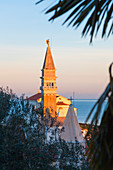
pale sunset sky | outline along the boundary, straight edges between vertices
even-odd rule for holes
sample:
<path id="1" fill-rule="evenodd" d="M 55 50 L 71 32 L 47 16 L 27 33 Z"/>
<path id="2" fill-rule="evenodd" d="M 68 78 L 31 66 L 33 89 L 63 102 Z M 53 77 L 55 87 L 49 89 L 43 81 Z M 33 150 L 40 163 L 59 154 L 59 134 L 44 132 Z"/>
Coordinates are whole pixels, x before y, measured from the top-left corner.
<path id="1" fill-rule="evenodd" d="M 66 17 L 67 15 L 57 19 L 53 22 L 47 22 L 51 15 L 46 15 L 41 11 L 47 6 L 46 2 L 36 6 L 34 0 L 4 0 L 0 2 L 0 86 L 6 87 L 7 86 L 12 89 L 15 94 L 20 95 L 24 93 L 28 96 L 37 93 L 40 87 L 40 83 L 41 69 L 43 64 L 46 51 L 46 39 L 50 39 L 50 45 L 51 49 L 57 72 L 58 80 L 57 78 L 58 93 L 67 97 L 71 97 L 74 91 L 75 98 L 80 99 L 94 99 L 99 97 L 99 96 L 104 90 L 109 81 L 108 67 L 113 60 L 113 36 L 110 36 L 109 39 L 103 39 L 102 41 L 100 34 L 94 40 L 92 45 L 89 45 L 89 37 L 81 38 L 81 33 L 84 23 L 76 30 L 70 26 L 68 29 L 66 25 L 62 26 L 61 25 Z"/>

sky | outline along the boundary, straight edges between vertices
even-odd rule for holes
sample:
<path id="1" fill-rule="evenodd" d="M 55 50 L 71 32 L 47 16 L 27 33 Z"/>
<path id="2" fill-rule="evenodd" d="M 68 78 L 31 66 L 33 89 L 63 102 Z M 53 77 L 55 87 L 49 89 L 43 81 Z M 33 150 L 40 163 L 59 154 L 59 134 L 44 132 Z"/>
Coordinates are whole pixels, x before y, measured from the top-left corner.
<path id="1" fill-rule="evenodd" d="M 12 89 L 15 94 L 20 95 L 24 93 L 27 96 L 37 93 L 40 87 L 40 83 L 41 69 L 43 64 L 47 46 L 46 41 L 48 39 L 50 39 L 50 45 L 52 53 L 56 68 L 56 72 L 58 77 L 57 82 L 58 89 L 57 93 L 69 98 L 74 93 L 74 98 L 79 99 L 95 99 L 99 97 L 106 87 L 109 82 L 108 68 L 111 62 L 113 62 L 113 36 L 110 36 L 109 39 L 101 39 L 100 33 L 95 40 L 94 38 L 93 44 L 89 45 L 89 35 L 85 38 L 81 38 L 81 32 L 85 22 L 76 30 L 72 27 L 62 26 L 62 24 L 68 14 L 57 19 L 53 22 L 48 22 L 49 17 L 50 19 L 51 14 L 47 15 L 46 16 L 42 10 L 48 5 L 46 3 L 42 3 L 38 5 L 34 5 L 36 1 L 30 0 L 21 0 L 17 1 L 13 0 L 6 0 L 0 2 L 0 86 L 5 87 L 7 86 Z"/>

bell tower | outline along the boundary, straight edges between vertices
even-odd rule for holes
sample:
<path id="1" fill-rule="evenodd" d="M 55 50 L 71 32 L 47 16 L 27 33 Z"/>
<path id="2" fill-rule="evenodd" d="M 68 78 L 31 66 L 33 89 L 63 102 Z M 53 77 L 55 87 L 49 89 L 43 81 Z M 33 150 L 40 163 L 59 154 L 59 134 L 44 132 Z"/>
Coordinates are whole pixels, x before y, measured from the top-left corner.
<path id="1" fill-rule="evenodd" d="M 42 95 L 42 104 L 44 111 L 44 115 L 45 113 L 47 108 L 48 108 L 52 117 L 56 116 L 55 115 L 56 109 L 56 92 L 57 88 L 56 83 L 56 71 L 54 63 L 52 56 L 51 51 L 49 44 L 49 40 L 46 40 L 46 42 L 48 46 L 47 48 L 45 57 L 43 67 L 41 71 L 42 71 L 41 83 L 41 87 L 40 87 Z"/>

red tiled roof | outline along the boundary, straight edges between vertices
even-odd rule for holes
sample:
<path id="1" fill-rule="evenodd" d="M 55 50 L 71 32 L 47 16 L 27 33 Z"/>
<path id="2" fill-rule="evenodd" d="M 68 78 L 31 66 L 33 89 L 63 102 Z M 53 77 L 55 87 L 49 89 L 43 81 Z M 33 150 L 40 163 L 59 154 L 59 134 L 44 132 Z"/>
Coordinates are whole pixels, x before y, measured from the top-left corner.
<path id="1" fill-rule="evenodd" d="M 40 98 L 42 98 L 42 94 L 40 93 L 38 93 L 34 95 L 25 99 L 26 100 L 36 100 Z"/>
<path id="2" fill-rule="evenodd" d="M 70 104 L 66 104 L 63 102 L 59 102 L 55 104 L 58 105 L 68 105 Z"/>

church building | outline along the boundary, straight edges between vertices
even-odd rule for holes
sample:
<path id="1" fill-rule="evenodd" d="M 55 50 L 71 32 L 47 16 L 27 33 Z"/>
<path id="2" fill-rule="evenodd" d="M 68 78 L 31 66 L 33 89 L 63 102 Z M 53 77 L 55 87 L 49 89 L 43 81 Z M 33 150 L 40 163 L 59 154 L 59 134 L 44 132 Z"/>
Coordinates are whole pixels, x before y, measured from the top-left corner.
<path id="1" fill-rule="evenodd" d="M 48 46 L 47 47 L 46 53 L 43 66 L 41 72 L 42 70 L 42 76 L 40 77 L 41 79 L 41 84 L 40 88 L 41 92 L 40 91 L 36 94 L 28 98 L 25 99 L 30 101 L 28 102 L 36 107 L 34 108 L 37 109 L 42 105 L 45 114 L 47 108 L 48 108 L 52 117 L 54 117 L 56 112 L 58 115 L 58 120 L 61 125 L 62 125 L 65 119 L 67 112 L 69 108 L 70 103 L 71 105 L 71 100 L 64 97 L 56 93 L 58 88 L 56 84 L 56 80 L 57 78 L 56 73 L 56 69 L 54 63 L 53 56 L 52 58 L 51 50 L 49 44 L 49 40 L 46 41 L 46 42 Z M 75 114 L 76 112 L 76 108 L 74 108 Z"/>

